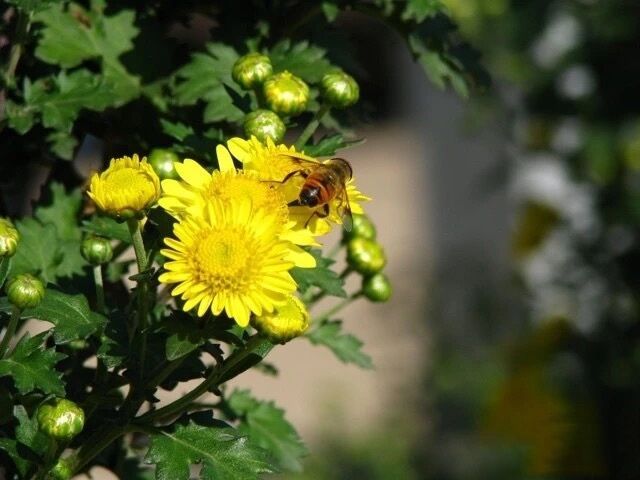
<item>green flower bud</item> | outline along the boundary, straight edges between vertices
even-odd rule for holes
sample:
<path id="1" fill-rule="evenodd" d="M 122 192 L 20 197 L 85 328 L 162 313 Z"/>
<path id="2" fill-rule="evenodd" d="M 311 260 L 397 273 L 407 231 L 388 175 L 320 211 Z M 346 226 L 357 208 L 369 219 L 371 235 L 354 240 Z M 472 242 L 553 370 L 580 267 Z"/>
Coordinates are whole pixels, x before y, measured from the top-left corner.
<path id="1" fill-rule="evenodd" d="M 247 91 L 262 84 L 266 79 L 272 75 L 273 71 L 272 65 L 270 59 L 266 56 L 259 53 L 249 53 L 239 58 L 235 63 L 232 70 L 232 79 Z"/>
<path id="2" fill-rule="evenodd" d="M 359 98 L 359 86 L 353 77 L 342 71 L 334 71 L 324 75 L 321 81 L 321 93 L 326 102 L 333 107 L 339 109 L 348 107 L 356 103 Z"/>
<path id="3" fill-rule="evenodd" d="M 372 275 L 382 270 L 386 263 L 386 258 L 382 248 L 376 241 L 358 237 L 351 240 L 347 243 L 347 261 L 350 267 L 359 273 L 365 275 Z"/>
<path id="4" fill-rule="evenodd" d="M 47 480 L 68 480 L 72 477 L 73 473 L 73 469 L 71 463 L 68 459 L 60 459 L 52 469 L 48 472 Z"/>
<path id="5" fill-rule="evenodd" d="M 352 227 L 350 231 L 343 230 L 343 241 L 348 241 L 354 238 L 365 238 L 371 240 L 375 240 L 377 232 L 374 223 L 364 214 L 352 214 Z"/>
<path id="6" fill-rule="evenodd" d="M 0 257 L 10 257 L 15 254 L 20 237 L 19 233 L 9 219 L 4 218 L 0 218 Z"/>
<path id="7" fill-rule="evenodd" d="M 263 88 L 263 92 L 269 108 L 280 115 L 289 115 L 294 116 L 300 114 L 305 110 L 309 97 L 309 87 L 303 80 L 287 71 L 283 71 L 268 78 L 265 82 Z"/>
<path id="8" fill-rule="evenodd" d="M 60 440 L 70 440 L 83 430 L 84 422 L 84 413 L 82 409 L 73 402 L 66 399 L 56 399 L 40 406 L 36 414 L 40 430 L 50 437 Z"/>
<path id="9" fill-rule="evenodd" d="M 21 310 L 36 307 L 41 301 L 45 294 L 45 289 L 43 283 L 37 278 L 30 274 L 19 274 L 8 280 L 5 289 L 10 303 Z"/>
<path id="10" fill-rule="evenodd" d="M 286 127 L 284 123 L 277 114 L 269 110 L 260 109 L 248 114 L 244 120 L 244 131 L 247 138 L 254 136 L 262 143 L 266 143 L 267 138 L 271 138 L 276 144 L 281 142 L 286 131 Z"/>
<path id="11" fill-rule="evenodd" d="M 147 160 L 155 172 L 161 180 L 170 179 L 179 179 L 179 176 L 174 167 L 174 162 L 178 162 L 181 160 L 176 153 L 167 149 L 156 148 L 151 151 Z"/>
<path id="12" fill-rule="evenodd" d="M 81 245 L 81 253 L 84 259 L 94 266 L 101 265 L 109 262 L 113 256 L 113 250 L 109 239 L 103 237 L 92 235 L 88 235 L 83 241 Z"/>
<path id="13" fill-rule="evenodd" d="M 374 302 L 385 302 L 389 300 L 392 294 L 392 288 L 388 278 L 382 273 L 376 273 L 378 274 L 364 277 L 362 283 L 362 291 L 365 297 Z"/>

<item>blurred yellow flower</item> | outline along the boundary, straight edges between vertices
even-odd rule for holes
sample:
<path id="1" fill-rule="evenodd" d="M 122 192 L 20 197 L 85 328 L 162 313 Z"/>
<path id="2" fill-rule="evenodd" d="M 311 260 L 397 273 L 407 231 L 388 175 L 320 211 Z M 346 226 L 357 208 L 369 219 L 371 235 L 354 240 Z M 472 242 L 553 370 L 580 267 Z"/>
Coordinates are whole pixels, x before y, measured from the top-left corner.
<path id="1" fill-rule="evenodd" d="M 142 216 L 147 209 L 157 202 L 160 196 L 160 179 L 144 157 L 141 162 L 135 153 L 132 158 L 127 156 L 116 159 L 112 159 L 108 168 L 104 172 L 94 174 L 91 179 L 88 194 L 102 212 L 113 217 L 123 219 Z"/>
<path id="2" fill-rule="evenodd" d="M 303 334 L 309 325 L 309 315 L 305 306 L 298 298 L 292 295 L 287 300 L 283 305 L 276 308 L 273 312 L 265 313 L 252 319 L 252 325 L 259 331 L 270 339 L 273 343 L 284 343 L 294 338 Z"/>
<path id="3" fill-rule="evenodd" d="M 287 227 L 282 225 L 277 216 L 262 209 L 255 209 L 249 199 L 241 198 L 227 204 L 222 202 L 209 202 L 201 216 L 187 216 L 174 226 L 175 238 L 165 238 L 166 248 L 160 252 L 169 259 L 163 267 L 167 270 L 159 278 L 159 282 L 167 284 L 178 283 L 171 293 L 185 300 L 183 310 L 188 311 L 197 307 L 197 315 L 202 316 L 209 310 L 216 316 L 223 311 L 241 326 L 248 325 L 251 314 L 260 315 L 286 303 L 287 299 L 296 289 L 296 284 L 288 271 L 295 266 L 308 268 L 315 267 L 315 258 L 289 241 L 283 239 L 282 233 Z"/>
<path id="4" fill-rule="evenodd" d="M 265 145 L 254 137 L 249 140 L 235 137 L 229 140 L 227 146 L 232 155 L 242 163 L 245 171 L 256 171 L 260 180 L 273 182 L 274 186 L 283 192 L 288 203 L 297 199 L 304 183 L 304 178 L 299 175 L 295 175 L 283 183 L 276 183 L 281 181 L 290 173 L 304 168 L 308 169 L 310 164 L 322 162 L 301 152 L 297 152 L 294 146 L 288 147 L 282 144 L 276 145 L 269 137 Z M 341 224 L 342 220 L 338 212 L 341 198 L 334 198 L 329 203 L 330 215 L 322 219 L 316 215 L 309 219 L 314 209 L 307 207 L 289 207 L 289 217 L 296 222 L 298 228 L 303 228 L 309 220 L 307 227 L 314 235 L 322 235 L 330 231 L 332 224 Z M 360 203 L 371 199 L 357 190 L 353 178 L 347 182 L 346 189 L 350 207 L 353 213 L 360 214 L 364 213 Z M 300 163 L 295 159 L 301 159 L 304 164 Z"/>

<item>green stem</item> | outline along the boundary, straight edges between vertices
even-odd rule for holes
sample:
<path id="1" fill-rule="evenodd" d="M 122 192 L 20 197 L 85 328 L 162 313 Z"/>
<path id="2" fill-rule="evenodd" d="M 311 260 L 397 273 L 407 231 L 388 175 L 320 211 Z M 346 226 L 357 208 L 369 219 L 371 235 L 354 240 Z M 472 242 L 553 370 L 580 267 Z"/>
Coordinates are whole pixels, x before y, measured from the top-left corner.
<path id="1" fill-rule="evenodd" d="M 11 317 L 4 336 L 0 344 L 0 359 L 5 357 L 11 339 L 15 334 L 20 316 L 21 311 L 17 307 L 12 307 Z"/>
<path id="2" fill-rule="evenodd" d="M 138 328 L 141 335 L 140 356 L 140 377 L 144 377 L 144 372 L 147 342 L 147 301 L 148 283 L 146 277 L 138 280 Z M 136 257 L 139 274 L 147 270 L 147 258 L 140 226 L 140 221 L 136 219 L 129 219 L 127 222 L 131 236 Z"/>
<path id="3" fill-rule="evenodd" d="M 73 473 L 77 473 L 79 471 L 97 455 L 115 440 L 129 431 L 134 430 L 131 426 L 117 426 L 105 431 L 99 431 L 87 440 L 80 449 L 74 456 L 68 457 L 72 467 Z"/>
<path id="4" fill-rule="evenodd" d="M 313 323 L 320 323 L 328 319 L 358 298 L 363 295 L 362 291 L 358 291 L 348 297 L 335 305 L 314 319 Z"/>
<path id="5" fill-rule="evenodd" d="M 297 151 L 301 151 L 311 137 L 319 126 L 322 119 L 326 113 L 330 110 L 330 106 L 326 104 L 323 104 L 303 131 L 298 138 L 295 143 L 295 147 Z"/>
<path id="6" fill-rule="evenodd" d="M 31 14 L 23 12 L 22 10 L 18 9 L 17 16 L 18 14 L 16 29 L 15 41 L 13 41 L 5 73 L 5 79 L 6 83 L 10 83 L 14 77 L 17 66 L 23 50 L 23 45 L 26 39 L 26 36 L 30 30 L 31 18 Z"/>
<path id="7" fill-rule="evenodd" d="M 182 397 L 167 405 L 159 409 L 147 413 L 137 418 L 135 423 L 149 423 L 158 418 L 171 416 L 179 413 L 185 410 L 189 405 L 213 386 L 229 380 L 241 372 L 237 372 L 235 375 L 229 376 L 234 368 L 252 354 L 257 353 L 263 358 L 275 346 L 266 339 L 258 335 L 255 335 L 249 339 L 244 348 L 235 352 L 223 363 L 221 367 L 213 369 L 209 376 L 199 385 L 194 389 Z"/>
<path id="8" fill-rule="evenodd" d="M 93 266 L 93 271 L 95 287 L 96 291 L 96 308 L 98 313 L 104 314 L 105 308 L 104 286 L 103 281 L 102 269 L 101 265 Z"/>

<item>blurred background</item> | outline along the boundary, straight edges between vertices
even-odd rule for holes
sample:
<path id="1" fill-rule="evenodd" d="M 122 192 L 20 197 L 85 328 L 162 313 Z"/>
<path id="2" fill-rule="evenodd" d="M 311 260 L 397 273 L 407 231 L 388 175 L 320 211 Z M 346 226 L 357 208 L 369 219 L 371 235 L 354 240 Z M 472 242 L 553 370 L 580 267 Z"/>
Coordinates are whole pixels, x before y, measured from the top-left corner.
<path id="1" fill-rule="evenodd" d="M 250 386 L 258 397 L 272 399 L 284 408 L 311 450 L 304 474 L 282 477 L 301 479 L 640 479 L 640 280 L 640 93 L 640 3 L 632 0 L 445 0 L 466 36 L 481 52 L 494 84 L 484 95 L 466 101 L 430 86 L 396 35 L 380 24 L 345 15 L 338 20 L 361 49 L 356 55 L 371 76 L 363 88 L 379 100 L 369 125 L 355 130 L 367 143 L 348 152 L 360 188 L 374 198 L 366 210 L 376 223 L 389 258 L 388 271 L 396 291 L 388 305 L 354 304 L 344 311 L 345 328 L 363 339 L 376 367 L 374 372 L 340 365 L 329 353 L 299 341 L 276 351 L 271 359 L 281 372 L 278 380 L 257 373 L 242 378 L 237 387 Z"/>

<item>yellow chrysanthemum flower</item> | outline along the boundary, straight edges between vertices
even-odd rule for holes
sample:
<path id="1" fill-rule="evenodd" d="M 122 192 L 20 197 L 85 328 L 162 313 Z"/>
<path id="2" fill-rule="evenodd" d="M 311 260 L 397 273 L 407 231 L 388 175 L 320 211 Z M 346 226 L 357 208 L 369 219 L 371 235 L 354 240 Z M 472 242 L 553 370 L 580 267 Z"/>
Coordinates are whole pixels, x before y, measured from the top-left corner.
<path id="1" fill-rule="evenodd" d="M 305 179 L 298 175 L 292 177 L 282 184 L 275 183 L 284 179 L 289 173 L 301 169 L 301 165 L 291 155 L 302 159 L 307 164 L 311 162 L 320 163 L 319 161 L 296 150 L 294 146 L 276 145 L 271 139 L 267 139 L 266 146 L 254 137 L 249 140 L 235 137 L 229 140 L 227 146 L 232 155 L 243 163 L 244 171 L 256 171 L 260 180 L 273 181 L 275 186 L 283 192 L 288 203 L 297 199 Z M 296 221 L 299 228 L 303 227 L 309 221 L 307 228 L 315 235 L 321 235 L 330 231 L 332 223 L 342 224 L 342 219 L 338 213 L 339 209 L 340 199 L 336 198 L 329 202 L 329 217 L 321 218 L 316 215 L 309 219 L 314 209 L 306 207 L 290 207 L 289 212 L 290 218 Z M 371 199 L 357 190 L 353 178 L 346 184 L 346 191 L 352 213 L 360 214 L 364 212 L 360 203 Z"/>
<path id="2" fill-rule="evenodd" d="M 216 152 L 220 169 L 210 173 L 195 161 L 188 159 L 181 163 L 175 162 L 175 168 L 181 180 L 162 180 L 163 194 L 158 204 L 176 218 L 181 219 L 187 216 L 203 216 L 209 203 L 216 202 L 227 205 L 249 199 L 254 209 L 262 209 L 275 216 L 282 227 L 282 238 L 299 245 L 317 245 L 310 230 L 293 227 L 297 224 L 289 218 L 289 210 L 283 192 L 271 183 L 259 180 L 257 172 L 236 170 L 231 155 L 224 146 L 218 145 Z"/>
<path id="3" fill-rule="evenodd" d="M 101 211 L 110 216 L 118 218 L 130 218 L 143 215 L 144 211 L 156 203 L 160 196 L 160 179 L 144 157 L 141 162 L 135 153 L 132 157 L 124 157 L 111 160 L 109 167 L 101 173 L 96 173 L 92 176 L 88 193 L 90 197 Z"/>
<path id="4" fill-rule="evenodd" d="M 303 334 L 309 325 L 309 315 L 305 306 L 298 298 L 292 295 L 287 300 L 282 306 L 277 307 L 274 311 L 255 317 L 252 321 L 252 325 L 259 331 L 270 339 L 273 343 L 285 343 L 294 338 Z"/>
<path id="5" fill-rule="evenodd" d="M 316 266 L 312 256 L 289 241 L 283 239 L 283 227 L 276 215 L 271 214 L 263 209 L 255 209 L 248 199 L 240 199 L 233 203 L 209 202 L 203 216 L 188 216 L 174 225 L 174 233 L 177 238 L 165 238 L 166 248 L 160 252 L 170 260 L 163 265 L 166 270 L 159 278 L 160 283 L 179 284 L 170 292 L 175 296 L 180 295 L 185 302 L 183 308 L 186 312 L 197 307 L 197 316 L 202 316 L 209 310 L 216 316 L 223 311 L 241 326 L 248 325 L 251 313 L 262 315 L 264 311 L 271 312 L 278 306 L 284 304 L 289 296 L 296 290 L 296 284 L 288 271 L 295 266 L 309 268 Z"/>

